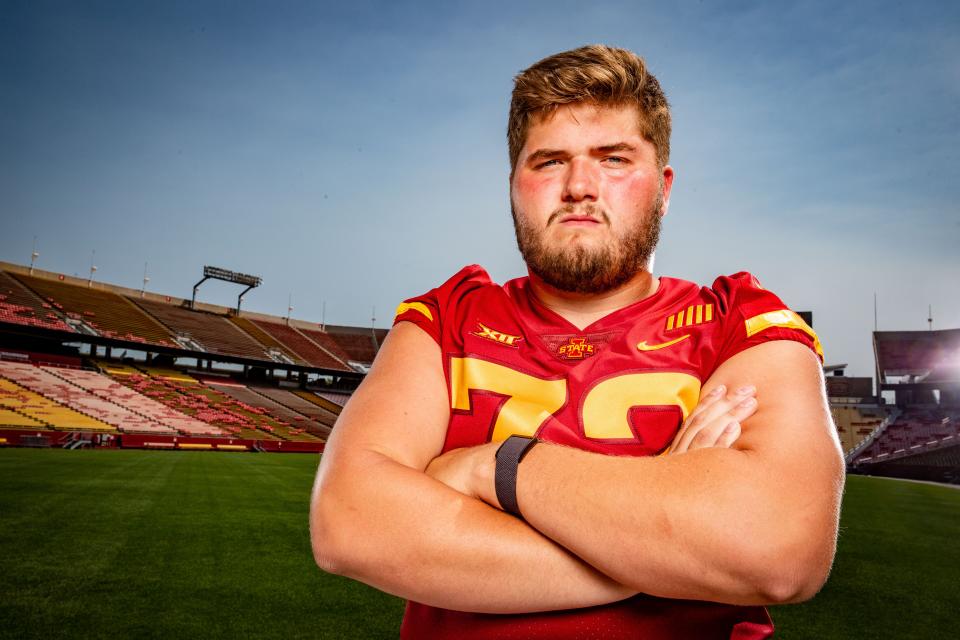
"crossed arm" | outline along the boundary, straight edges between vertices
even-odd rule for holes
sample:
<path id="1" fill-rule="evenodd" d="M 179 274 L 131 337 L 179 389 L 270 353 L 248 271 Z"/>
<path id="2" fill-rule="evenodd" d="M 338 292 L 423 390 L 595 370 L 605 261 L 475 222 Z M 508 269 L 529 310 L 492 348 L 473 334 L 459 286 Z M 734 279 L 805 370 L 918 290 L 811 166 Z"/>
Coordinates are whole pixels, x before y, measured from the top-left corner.
<path id="1" fill-rule="evenodd" d="M 795 601 L 811 596 L 824 582 L 834 554 L 843 464 L 823 397 L 819 364 L 811 352 L 796 343 L 775 342 L 748 349 L 721 366 L 704 387 L 705 395 L 718 386 L 734 389 L 749 381 L 755 385 L 761 408 L 744 423 L 733 447 L 714 447 L 654 458 L 609 457 L 547 444 L 536 446 L 521 465 L 517 495 L 526 523 L 500 511 L 492 487 L 493 444 L 440 455 L 449 412 L 438 347 L 422 330 L 402 322 L 391 332 L 372 370 L 342 414 L 319 468 L 311 508 L 311 532 L 315 557 L 322 568 L 354 578 L 391 593 L 431 605 L 467 611 L 506 613 L 582 607 L 611 602 L 641 591 L 655 595 L 748 604 Z"/>

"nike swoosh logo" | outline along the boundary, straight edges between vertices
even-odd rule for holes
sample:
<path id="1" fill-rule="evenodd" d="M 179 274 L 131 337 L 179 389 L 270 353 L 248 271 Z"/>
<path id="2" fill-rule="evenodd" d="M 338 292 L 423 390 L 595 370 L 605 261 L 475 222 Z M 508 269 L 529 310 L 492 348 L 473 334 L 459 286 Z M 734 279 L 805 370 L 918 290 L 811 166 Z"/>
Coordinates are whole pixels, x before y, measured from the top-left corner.
<path id="1" fill-rule="evenodd" d="M 690 334 L 686 334 L 673 340 L 658 344 L 648 345 L 646 341 L 643 341 L 637 344 L 637 349 L 641 351 L 651 351 L 660 349 L 674 345 L 690 337 Z"/>

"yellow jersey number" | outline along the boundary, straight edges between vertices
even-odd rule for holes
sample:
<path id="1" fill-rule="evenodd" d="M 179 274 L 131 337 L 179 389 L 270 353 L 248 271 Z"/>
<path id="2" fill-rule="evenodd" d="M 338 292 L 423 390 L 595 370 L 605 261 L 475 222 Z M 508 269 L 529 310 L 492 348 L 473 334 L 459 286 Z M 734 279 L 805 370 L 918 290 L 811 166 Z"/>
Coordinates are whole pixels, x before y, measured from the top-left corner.
<path id="1" fill-rule="evenodd" d="M 511 435 L 534 436 L 542 424 L 565 404 L 568 394 L 566 379 L 544 379 L 524 373 L 503 365 L 472 357 L 453 357 L 450 365 L 451 407 L 456 410 L 471 411 L 469 390 L 487 391 L 508 397 L 497 416 L 492 433 L 492 442 L 502 441 Z M 690 374 L 674 372 L 635 372 L 617 375 L 600 380 L 586 390 L 580 418 L 584 434 L 591 439 L 633 439 L 634 435 L 629 423 L 629 410 L 634 407 L 657 406 L 677 406 L 685 420 L 697 403 L 701 386 L 700 380 Z"/>

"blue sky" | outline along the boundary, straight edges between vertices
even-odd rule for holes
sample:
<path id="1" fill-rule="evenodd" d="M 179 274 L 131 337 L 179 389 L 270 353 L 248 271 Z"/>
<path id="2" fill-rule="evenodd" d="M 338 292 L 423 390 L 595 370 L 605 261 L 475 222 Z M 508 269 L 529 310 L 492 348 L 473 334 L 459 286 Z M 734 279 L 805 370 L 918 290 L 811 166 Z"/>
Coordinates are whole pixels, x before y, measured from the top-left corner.
<path id="1" fill-rule="evenodd" d="M 99 280 L 140 288 L 146 261 L 151 290 L 187 298 L 205 263 L 263 276 L 264 285 L 248 294 L 245 308 L 284 316 L 292 294 L 295 317 L 319 321 L 324 302 L 329 323 L 368 324 L 374 306 L 379 326 L 386 326 L 398 301 L 435 286 L 466 263 L 481 263 L 499 282 L 524 273 L 509 219 L 505 125 L 512 75 L 550 53 L 596 41 L 626 47 L 644 56 L 673 104 L 675 188 L 656 264 L 657 273 L 709 283 L 718 274 L 749 270 L 796 309 L 812 310 L 830 363 L 850 362 L 850 374 L 872 374 L 873 293 L 878 293 L 880 329 L 926 329 L 927 306 L 932 304 L 936 329 L 960 327 L 960 4 L 948 2 L 757 2 L 347 3 L 167 2 L 0 2 L 0 260 L 28 264 L 35 236 L 43 270 L 87 276 L 93 250 Z M 211 281 L 201 289 L 201 300 L 233 305 L 238 288 Z"/>

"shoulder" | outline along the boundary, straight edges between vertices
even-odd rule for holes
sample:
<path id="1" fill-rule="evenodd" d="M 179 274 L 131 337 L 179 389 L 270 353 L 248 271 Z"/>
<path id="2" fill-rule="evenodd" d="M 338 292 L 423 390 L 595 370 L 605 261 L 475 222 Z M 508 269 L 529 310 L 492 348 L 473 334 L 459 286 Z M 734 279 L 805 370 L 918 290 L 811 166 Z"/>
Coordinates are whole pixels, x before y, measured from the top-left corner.
<path id="1" fill-rule="evenodd" d="M 746 271 L 742 271 L 735 274 L 717 277 L 707 292 L 715 299 L 718 310 L 718 317 L 724 319 L 727 325 L 727 357 L 740 350 L 759 343 L 774 340 L 792 340 L 808 345 L 822 360 L 823 352 L 819 339 L 811 327 L 776 294 L 764 287 L 756 276 Z"/>
<path id="2" fill-rule="evenodd" d="M 725 313 L 738 308 L 742 305 L 758 298 L 779 299 L 776 295 L 764 288 L 757 277 L 746 271 L 742 271 L 729 275 L 722 275 L 717 277 L 709 289 L 719 303 L 721 312 Z"/>
<path id="3" fill-rule="evenodd" d="M 486 290 L 501 288 L 490 279 L 486 270 L 479 265 L 473 264 L 464 267 L 443 283 L 421 295 L 409 298 L 400 303 L 395 313 L 394 324 L 404 321 L 411 322 L 419 326 L 439 342 L 443 318 L 449 315 L 451 309 L 455 308 L 476 293 Z"/>

